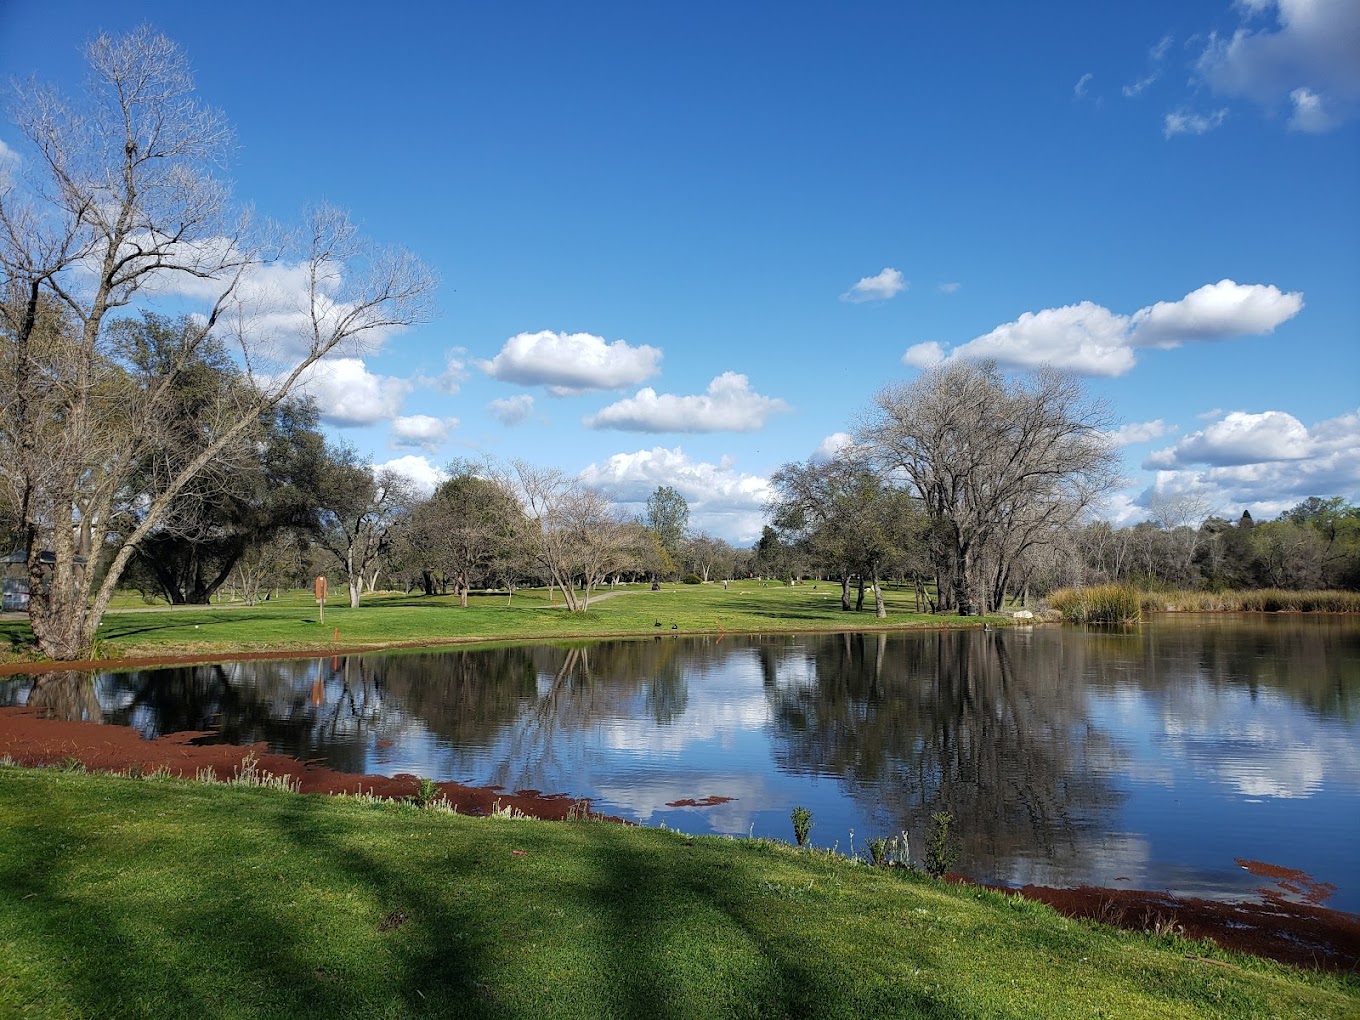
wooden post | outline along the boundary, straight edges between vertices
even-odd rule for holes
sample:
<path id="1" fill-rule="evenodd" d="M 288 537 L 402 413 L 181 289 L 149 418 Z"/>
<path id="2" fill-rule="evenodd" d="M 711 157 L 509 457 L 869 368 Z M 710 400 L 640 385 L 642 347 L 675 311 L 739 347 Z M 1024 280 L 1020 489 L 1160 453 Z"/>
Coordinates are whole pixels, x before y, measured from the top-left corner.
<path id="1" fill-rule="evenodd" d="M 314 583 L 314 593 L 319 609 L 319 622 L 324 623 L 324 607 L 327 594 L 327 588 L 328 584 L 326 575 L 323 574 L 316 577 Z"/>

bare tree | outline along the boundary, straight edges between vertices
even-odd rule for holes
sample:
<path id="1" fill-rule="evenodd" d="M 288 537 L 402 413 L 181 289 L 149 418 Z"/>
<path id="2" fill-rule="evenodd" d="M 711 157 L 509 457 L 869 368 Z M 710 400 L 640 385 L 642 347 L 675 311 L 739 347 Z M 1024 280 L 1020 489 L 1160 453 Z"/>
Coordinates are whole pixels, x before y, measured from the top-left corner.
<path id="1" fill-rule="evenodd" d="M 859 436 L 884 470 L 900 473 L 922 501 L 933 527 L 934 555 L 942 608 L 985 613 L 998 606 L 1018 556 L 1072 524 L 1116 481 L 1116 458 L 1103 429 L 1108 425 L 1101 407 L 1089 401 L 1073 377 L 1046 368 L 1015 381 L 1003 380 L 994 365 L 957 362 L 936 367 L 912 382 L 891 385 L 880 391 Z"/>
<path id="2" fill-rule="evenodd" d="M 561 589 L 569 612 L 586 612 L 593 589 L 609 575 L 642 562 L 645 550 L 639 549 L 639 531 L 623 519 L 603 494 L 556 469 L 538 467 L 516 460 L 512 466 L 514 480 L 528 524 L 529 542 L 536 559 L 548 574 L 551 582 Z M 578 577 L 582 584 L 580 597 L 573 588 Z"/>
<path id="3" fill-rule="evenodd" d="M 389 469 L 374 470 L 371 465 L 360 461 L 353 448 L 345 447 L 335 453 L 324 474 L 319 545 L 333 556 L 346 578 L 351 608 L 357 608 L 371 573 L 375 576 L 394 537 L 396 527 L 410 511 L 413 501 L 412 483 L 407 477 Z"/>
<path id="4" fill-rule="evenodd" d="M 559 469 L 539 467 L 517 459 L 512 465 L 514 484 L 529 525 L 529 542 L 534 558 L 547 573 L 551 585 L 561 588 L 568 609 L 574 612 L 581 608 L 573 589 L 573 535 L 567 524 L 567 505 L 578 483 Z"/>
<path id="5" fill-rule="evenodd" d="M 711 573 L 730 571 L 733 550 L 728 543 L 705 533 L 700 532 L 686 538 L 681 548 L 682 561 L 687 569 L 698 575 L 703 583 L 709 583 Z"/>
<path id="6" fill-rule="evenodd" d="M 1193 492 L 1170 493 L 1157 491 L 1150 496 L 1147 503 L 1152 522 L 1165 532 L 1168 550 L 1172 556 L 1171 567 L 1176 579 L 1182 583 L 1191 581 L 1195 574 L 1195 558 L 1204 537 L 1202 526 L 1213 513 L 1212 503 L 1204 494 Z"/>
<path id="7" fill-rule="evenodd" d="M 0 468 L 19 522 L 32 593 L 30 619 L 41 650 L 56 660 L 87 654 L 112 593 L 140 542 L 159 526 L 179 493 L 292 389 L 317 360 L 422 318 L 434 280 L 412 256 L 365 245 L 345 214 L 324 205 L 313 210 L 298 235 L 282 239 L 273 254 L 301 282 L 299 301 L 287 314 L 257 280 L 264 252 L 246 241 L 245 221 L 228 216 L 227 188 L 215 174 L 230 138 L 221 116 L 197 100 L 186 58 L 171 41 L 145 27 L 123 37 L 98 36 L 86 49 L 91 77 L 86 103 L 77 104 L 38 84 L 20 86 L 15 106 L 17 125 L 29 144 L 21 176 L 0 180 L 0 306 L 4 403 L 11 409 L 0 436 Z M 163 431 L 175 427 L 165 411 L 178 373 L 215 337 L 230 338 L 248 383 L 203 415 L 208 439 L 195 455 L 153 477 L 147 491 L 129 493 L 129 479 Z M 207 309 L 154 373 L 140 372 L 111 345 L 104 321 L 110 312 L 175 288 L 207 299 Z M 136 518 L 114 538 L 114 517 L 135 507 Z"/>

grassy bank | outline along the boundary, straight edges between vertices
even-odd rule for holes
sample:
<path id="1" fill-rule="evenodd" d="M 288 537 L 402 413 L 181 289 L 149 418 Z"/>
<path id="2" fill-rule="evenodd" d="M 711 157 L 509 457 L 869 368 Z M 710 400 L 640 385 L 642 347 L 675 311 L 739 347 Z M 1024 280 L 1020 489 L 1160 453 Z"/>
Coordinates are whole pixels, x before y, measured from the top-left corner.
<path id="1" fill-rule="evenodd" d="M 1136 935 L 1065 920 L 1042 906 L 759 841 L 735 841 L 591 822 L 561 823 L 482 819 L 272 791 L 0 767 L 0 1015 L 44 1017 L 312 1016 L 619 1017 L 761 1016 L 1104 1017 L 1348 1017 L 1360 1011 L 1360 985 L 1355 979 L 1308 974 L 1167 936 Z"/>
<path id="2" fill-rule="evenodd" d="M 230 654 L 234 652 L 313 650 L 326 647 L 371 648 L 403 644 L 519 639 L 597 638 L 656 633 L 700 633 L 862 629 L 877 626 L 938 626 L 949 618 L 917 614 L 911 591 L 887 591 L 888 619 L 879 621 L 870 611 L 846 613 L 840 610 L 839 586 L 825 583 L 788 586 L 775 582 L 743 581 L 730 584 L 668 585 L 656 593 L 643 586 L 618 589 L 611 597 L 594 601 L 587 613 L 568 613 L 545 589 L 475 595 L 465 609 L 451 596 L 366 595 L 358 609 L 329 603 L 321 622 L 314 600 L 300 592 L 285 593 L 283 599 L 250 607 L 227 605 L 146 608 L 127 602 L 105 616 L 97 650 L 100 658 Z M 26 621 L 17 618 L 0 622 L 0 646 L 20 650 L 32 639 Z M 979 618 L 959 621 L 980 626 Z"/>

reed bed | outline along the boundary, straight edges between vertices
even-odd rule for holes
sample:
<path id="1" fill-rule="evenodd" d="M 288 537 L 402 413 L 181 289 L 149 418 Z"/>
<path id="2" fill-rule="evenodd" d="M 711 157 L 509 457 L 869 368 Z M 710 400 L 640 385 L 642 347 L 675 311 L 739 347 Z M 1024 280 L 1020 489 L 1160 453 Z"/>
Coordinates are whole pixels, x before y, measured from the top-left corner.
<path id="1" fill-rule="evenodd" d="M 1291 591 L 1276 589 L 1257 590 L 1199 591 L 1144 593 L 1143 610 L 1150 612 L 1280 612 L 1360 613 L 1360 592 L 1337 590 Z"/>
<path id="2" fill-rule="evenodd" d="M 1058 589 L 1048 597 L 1048 604 L 1068 623 L 1136 623 L 1145 613 L 1168 612 L 1282 612 L 1317 613 L 1360 613 L 1360 592 L 1339 590 L 1290 591 L 1278 589 L 1152 592 L 1125 585 L 1099 585 L 1090 587 Z"/>
<path id="3" fill-rule="evenodd" d="M 1066 622 L 1080 623 L 1123 624 L 1140 622 L 1143 605 L 1143 594 L 1133 586 L 1108 584 L 1081 588 L 1067 588 L 1056 591 L 1049 596 L 1049 605 L 1060 614 Z"/>

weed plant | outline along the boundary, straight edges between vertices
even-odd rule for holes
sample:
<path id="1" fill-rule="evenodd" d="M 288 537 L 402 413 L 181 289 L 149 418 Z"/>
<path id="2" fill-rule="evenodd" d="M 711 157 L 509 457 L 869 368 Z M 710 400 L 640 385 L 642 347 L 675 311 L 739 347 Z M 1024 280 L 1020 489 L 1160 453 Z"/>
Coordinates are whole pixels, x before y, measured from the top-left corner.
<path id="1" fill-rule="evenodd" d="M 796 843 L 799 848 L 806 847 L 812 825 L 812 812 L 802 805 L 793 807 L 791 817 Z"/>
<path id="2" fill-rule="evenodd" d="M 935 878 L 941 878 L 951 869 L 958 860 L 959 852 L 952 830 L 954 819 L 949 812 L 936 812 L 931 815 L 931 825 L 926 844 L 924 867 L 928 874 Z"/>

